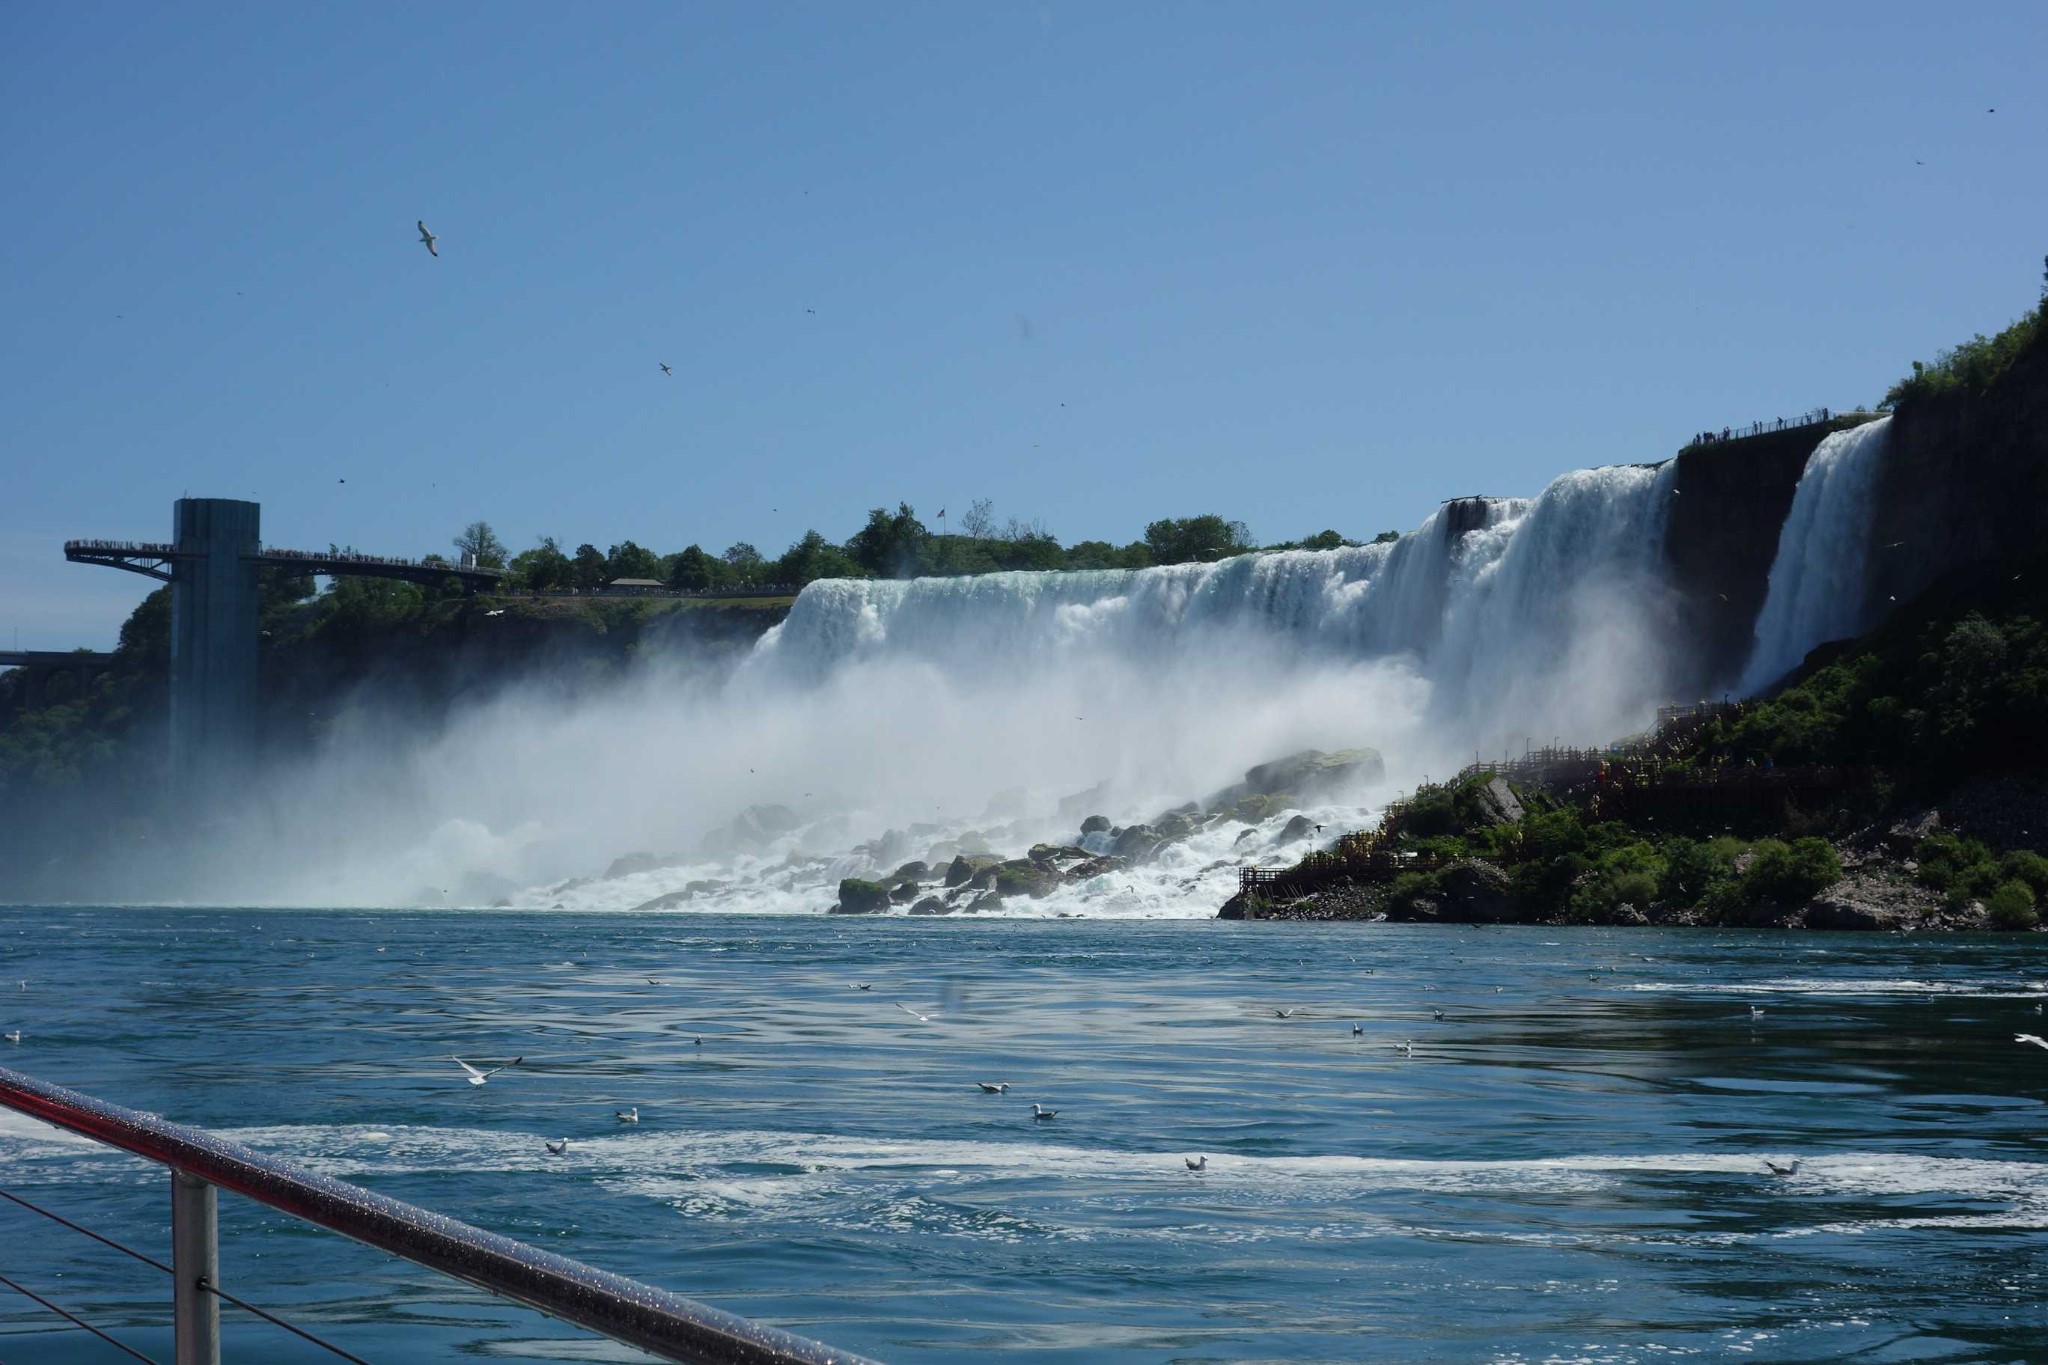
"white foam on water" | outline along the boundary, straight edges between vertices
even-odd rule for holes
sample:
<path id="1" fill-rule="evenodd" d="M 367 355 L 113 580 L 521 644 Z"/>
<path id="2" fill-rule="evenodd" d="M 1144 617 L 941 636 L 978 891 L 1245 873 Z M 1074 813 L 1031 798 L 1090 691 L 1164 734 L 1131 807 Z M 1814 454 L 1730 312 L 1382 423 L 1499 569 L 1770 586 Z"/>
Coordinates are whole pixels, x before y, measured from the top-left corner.
<path id="1" fill-rule="evenodd" d="M 2048 997 L 2048 984 L 2017 979 L 1997 981 L 1943 981 L 1912 978 L 1779 978 L 1752 982 L 1640 982 L 1628 984 L 1627 990 L 1666 994 L 1832 996 L 1943 996 L 1996 999 L 2034 999 Z"/>

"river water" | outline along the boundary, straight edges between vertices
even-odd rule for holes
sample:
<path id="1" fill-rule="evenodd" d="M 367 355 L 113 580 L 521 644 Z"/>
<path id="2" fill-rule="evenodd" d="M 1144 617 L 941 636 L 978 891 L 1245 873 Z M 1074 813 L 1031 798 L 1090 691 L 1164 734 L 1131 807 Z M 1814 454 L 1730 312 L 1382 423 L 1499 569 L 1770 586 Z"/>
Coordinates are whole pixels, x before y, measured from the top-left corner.
<path id="1" fill-rule="evenodd" d="M 486 1227 L 888 1361 L 947 1361 L 994 1353 L 1045 1361 L 2037 1361 L 2048 1359 L 2048 1053 L 2013 1041 L 2043 1028 L 2048 971 L 2039 940 L 1493 928 L 523 914 L 11 908 L 0 912 L 0 1025 L 24 1032 L 0 1063 L 183 1121 Z M 636 1355 L 224 1195 L 222 1281 L 375 1362 L 640 1359 Z M 166 1255 L 167 1181 L 159 1169 L 0 1115 L 0 1184 L 98 1230 Z M 164 1278 L 12 1206 L 0 1206 L 3 1272 L 167 1362 Z M 0 1288 L 0 1360 L 70 1364 L 123 1358 Z M 233 1361 L 332 1359 L 230 1309 L 223 1316 Z M 525 1062 L 478 1089 L 449 1058 Z"/>

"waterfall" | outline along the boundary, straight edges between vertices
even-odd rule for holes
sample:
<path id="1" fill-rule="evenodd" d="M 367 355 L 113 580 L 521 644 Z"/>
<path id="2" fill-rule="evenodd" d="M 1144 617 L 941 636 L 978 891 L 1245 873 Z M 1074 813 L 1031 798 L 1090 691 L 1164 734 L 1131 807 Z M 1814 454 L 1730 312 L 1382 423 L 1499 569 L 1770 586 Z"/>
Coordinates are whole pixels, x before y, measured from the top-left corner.
<path id="1" fill-rule="evenodd" d="M 1676 464 L 1617 466 L 1565 474 L 1535 499 L 1467 499 L 1448 504 L 1393 544 L 1247 555 L 1215 563 L 1087 573 L 1000 573 L 970 578 L 814 582 L 758 648 L 750 666 L 790 684 L 815 685 L 838 670 L 876 659 L 914 660 L 947 672 L 1040 676 L 1102 653 L 1162 672 L 1198 668 L 1221 649 L 1254 649 L 1276 669 L 1307 661 L 1403 659 L 1433 683 L 1436 721 L 1484 747 L 1562 729 L 1586 739 L 1606 738 L 1664 701 L 1661 553 Z"/>
<path id="2" fill-rule="evenodd" d="M 1808 458 L 1781 532 L 1742 685 L 1744 693 L 1756 693 L 1790 672 L 1819 644 L 1858 635 L 1871 624 L 1866 587 L 1866 569 L 1877 485 L 1891 419 L 1887 417 L 1826 437 Z"/>

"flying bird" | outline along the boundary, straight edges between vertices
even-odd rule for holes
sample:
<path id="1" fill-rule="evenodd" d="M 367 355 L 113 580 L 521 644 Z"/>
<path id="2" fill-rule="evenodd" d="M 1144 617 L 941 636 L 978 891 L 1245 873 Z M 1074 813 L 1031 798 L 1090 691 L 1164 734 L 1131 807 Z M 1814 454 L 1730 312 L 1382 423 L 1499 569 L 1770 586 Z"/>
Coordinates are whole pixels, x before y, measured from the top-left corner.
<path id="1" fill-rule="evenodd" d="M 504 615 L 505 609 L 488 610 L 483 614 L 487 617 L 498 617 Z"/>
<path id="2" fill-rule="evenodd" d="M 639 1123 L 639 1114 L 636 1106 L 623 1110 L 615 1111 L 615 1117 L 620 1123 L 635 1124 Z"/>
<path id="3" fill-rule="evenodd" d="M 1206 1166 L 1206 1155 L 1195 1158 L 1183 1158 L 1188 1170 L 1198 1172 L 1205 1170 Z"/>
<path id="4" fill-rule="evenodd" d="M 1288 1019 L 1292 1017 L 1296 1011 L 1293 1009 L 1281 1009 L 1276 1007 L 1274 1012 L 1278 1018 L 1284 1019 Z"/>
<path id="5" fill-rule="evenodd" d="M 2014 1041 L 2030 1044 L 2048 1050 L 2048 1040 L 2037 1035 L 2022 1033 L 2017 1033 Z"/>
<path id="6" fill-rule="evenodd" d="M 930 1016 L 920 1013 L 901 1003 L 896 1003 L 895 1007 L 910 1015 L 921 1022 L 930 1022 Z"/>
<path id="7" fill-rule="evenodd" d="M 516 1057 L 510 1062 L 487 1071 L 472 1066 L 458 1057 L 452 1057 L 467 1074 L 469 1083 L 474 1086 L 483 1086 L 490 1077 L 519 1064 L 524 1057 Z"/>
<path id="8" fill-rule="evenodd" d="M 1795 1174 L 1799 1167 L 1800 1163 L 1797 1159 L 1784 1166 L 1765 1158 L 1765 1163 L 1772 1174 L 1780 1176 L 1789 1176 Z"/>
<path id="9" fill-rule="evenodd" d="M 1000 1094 L 1005 1093 L 1009 1087 L 1007 1083 L 977 1082 L 981 1092 L 989 1094 Z"/>
<path id="10" fill-rule="evenodd" d="M 568 1144 L 568 1139 L 564 1138 L 556 1140 L 544 1140 L 544 1145 L 549 1154 L 558 1156 L 565 1154 Z"/>
<path id="11" fill-rule="evenodd" d="M 423 220 L 418 220 L 417 225 L 421 241 L 433 256 L 438 258 L 438 251 L 436 245 L 437 239 L 436 235 L 431 233 L 426 227 Z"/>
<path id="12" fill-rule="evenodd" d="M 664 374 L 672 377 L 672 368 L 666 363 L 660 363 L 660 368 Z"/>
<path id="13" fill-rule="evenodd" d="M 1050 1120 L 1056 1117 L 1058 1110 L 1046 1109 L 1035 1102 L 1032 1106 L 1034 1120 Z"/>

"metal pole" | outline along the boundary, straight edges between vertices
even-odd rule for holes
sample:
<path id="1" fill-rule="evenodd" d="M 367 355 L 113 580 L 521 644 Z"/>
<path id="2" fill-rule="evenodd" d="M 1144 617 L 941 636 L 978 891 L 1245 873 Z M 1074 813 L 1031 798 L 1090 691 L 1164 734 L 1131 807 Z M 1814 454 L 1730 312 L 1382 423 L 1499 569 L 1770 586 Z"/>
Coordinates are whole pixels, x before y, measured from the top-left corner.
<path id="1" fill-rule="evenodd" d="M 172 1256 L 174 1276 L 174 1332 L 176 1365 L 219 1365 L 219 1301 L 200 1286 L 202 1281 L 209 1285 L 218 1283 L 217 1194 L 213 1184 L 180 1170 L 172 1169 Z"/>

